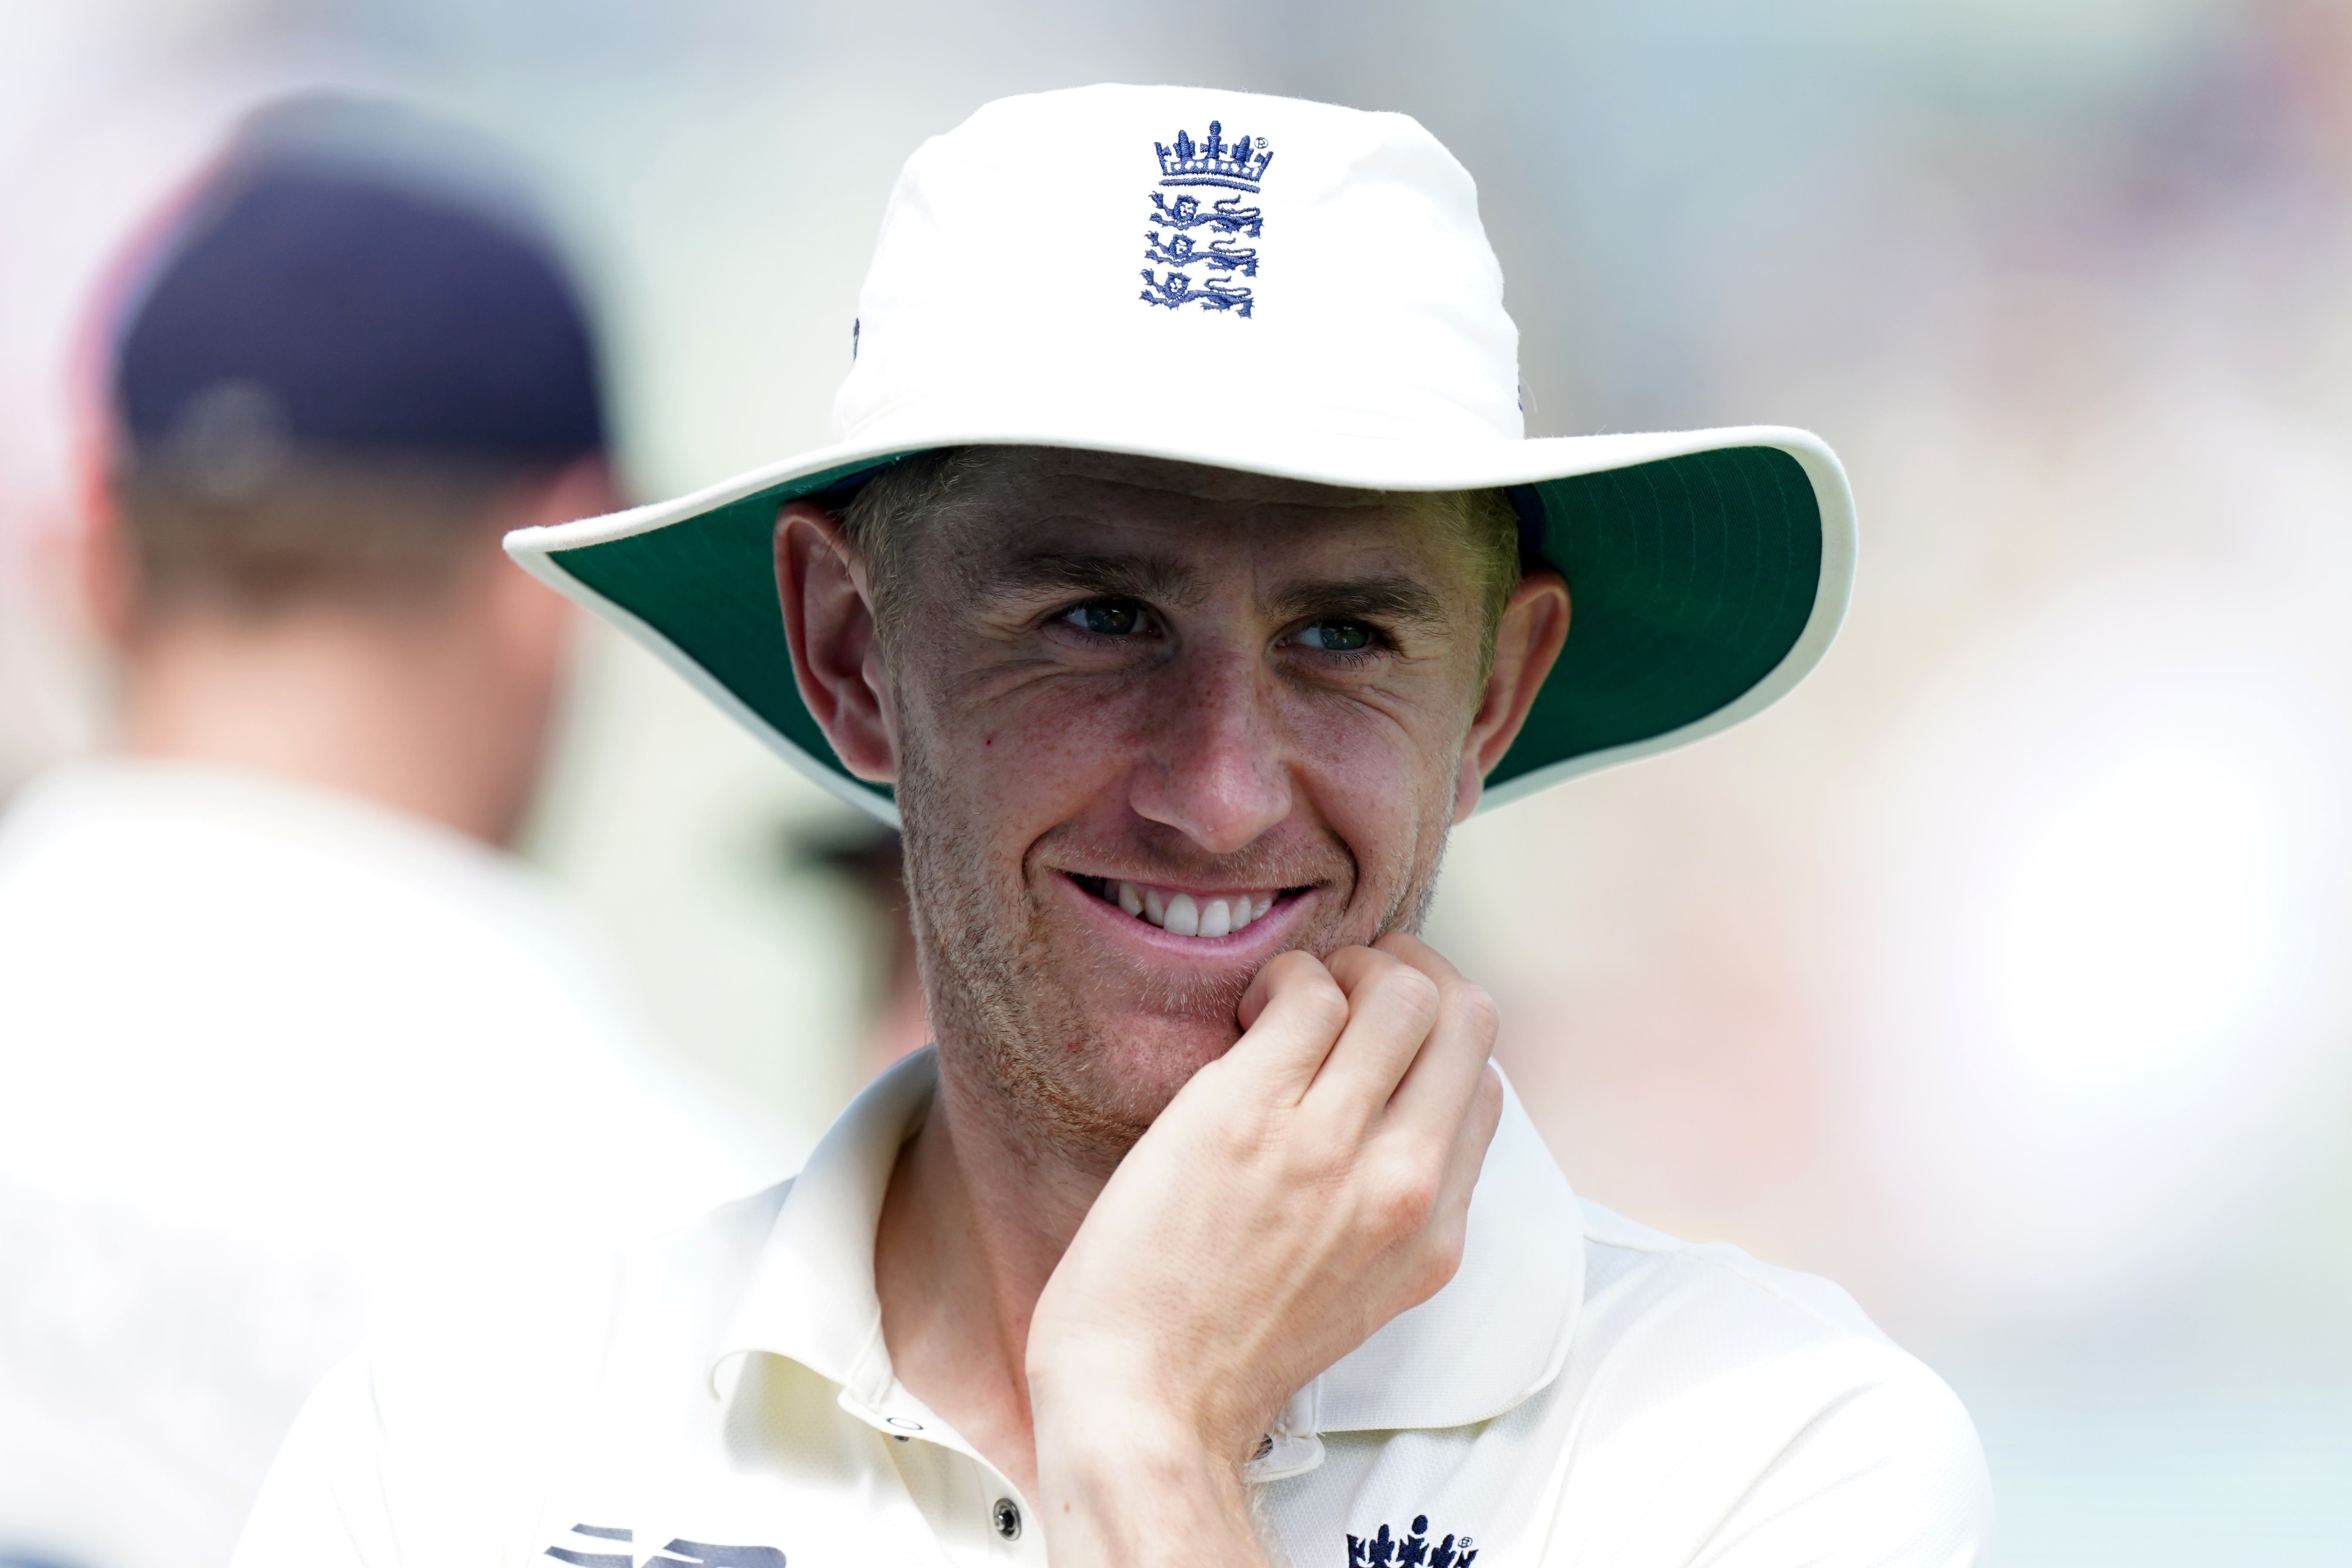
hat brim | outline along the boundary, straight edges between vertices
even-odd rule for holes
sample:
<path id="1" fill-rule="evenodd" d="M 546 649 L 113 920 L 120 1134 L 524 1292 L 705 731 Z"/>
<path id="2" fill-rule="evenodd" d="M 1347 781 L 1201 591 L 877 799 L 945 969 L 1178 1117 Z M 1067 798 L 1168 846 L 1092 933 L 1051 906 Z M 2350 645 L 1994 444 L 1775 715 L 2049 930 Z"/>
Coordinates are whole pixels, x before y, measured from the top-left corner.
<path id="1" fill-rule="evenodd" d="M 1112 448 L 1363 489 L 1441 490 L 1529 486 L 1543 502 L 1545 560 L 1567 578 L 1573 605 L 1569 640 L 1517 742 L 1488 777 L 1485 810 L 1577 775 L 1670 749 L 1721 731 L 1766 708 L 1801 679 L 1826 652 L 1850 597 L 1855 557 L 1854 510 L 1843 471 L 1830 448 L 1806 431 L 1756 426 L 1689 432 L 1527 440 L 1366 465 L 1360 452 L 1287 455 L 1279 462 L 1131 447 Z M 535 575 L 622 627 L 818 784 L 887 823 L 898 822 L 890 790 L 850 776 L 800 700 L 772 576 L 772 535 L 778 510 L 909 450 L 967 445 L 1086 445 L 1010 432 L 979 432 L 890 446 L 836 445 L 675 500 L 507 536 L 508 552 Z"/>

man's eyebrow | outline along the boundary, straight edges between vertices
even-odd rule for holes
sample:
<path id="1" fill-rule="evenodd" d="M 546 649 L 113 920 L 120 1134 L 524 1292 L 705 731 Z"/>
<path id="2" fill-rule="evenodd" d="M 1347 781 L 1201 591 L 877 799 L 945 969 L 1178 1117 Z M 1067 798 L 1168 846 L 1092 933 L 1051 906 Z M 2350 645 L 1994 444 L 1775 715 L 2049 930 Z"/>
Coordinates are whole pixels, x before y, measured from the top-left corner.
<path id="1" fill-rule="evenodd" d="M 966 586 L 976 596 L 1076 593 L 1104 598 L 1133 598 L 1183 607 L 1198 604 L 1204 595 L 1197 573 L 1181 563 L 1160 556 L 1102 556 L 1076 552 L 1040 552 L 966 574 Z"/>
<path id="2" fill-rule="evenodd" d="M 1431 630 L 1445 630 L 1450 624 L 1442 596 L 1424 584 L 1408 577 L 1384 576 L 1303 582 L 1286 586 L 1270 597 L 1268 609 L 1286 622 L 1307 616 L 1371 619 L 1412 624 Z"/>

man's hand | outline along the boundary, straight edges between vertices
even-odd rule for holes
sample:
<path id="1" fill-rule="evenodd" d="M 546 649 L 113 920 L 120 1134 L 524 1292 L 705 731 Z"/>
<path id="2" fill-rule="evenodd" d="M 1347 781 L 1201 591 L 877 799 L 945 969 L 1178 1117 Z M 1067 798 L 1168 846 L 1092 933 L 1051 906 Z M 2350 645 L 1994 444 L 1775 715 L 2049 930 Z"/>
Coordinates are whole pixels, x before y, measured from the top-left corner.
<path id="1" fill-rule="evenodd" d="M 1459 1265 L 1470 1194 L 1500 1114 L 1501 1085 L 1487 1065 L 1496 1026 L 1492 1002 L 1426 944 L 1400 934 L 1318 961 L 1302 952 L 1281 955 L 1262 970 L 1241 1005 L 1242 1039 L 1186 1085 L 1113 1174 L 1049 1281 L 1032 1319 L 1027 1356 L 1044 1522 L 1056 1568 L 1195 1558 L 1220 1521 L 1234 1533 L 1216 1559 L 1248 1563 L 1256 1553 L 1238 1473 L 1288 1396 L 1397 1315 L 1436 1293 Z"/>

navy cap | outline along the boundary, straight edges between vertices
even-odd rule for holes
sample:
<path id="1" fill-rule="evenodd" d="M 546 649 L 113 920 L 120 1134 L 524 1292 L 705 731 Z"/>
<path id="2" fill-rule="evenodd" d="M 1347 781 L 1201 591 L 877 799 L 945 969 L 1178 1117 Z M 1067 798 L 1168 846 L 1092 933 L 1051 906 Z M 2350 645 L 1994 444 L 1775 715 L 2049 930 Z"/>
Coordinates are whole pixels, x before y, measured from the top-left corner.
<path id="1" fill-rule="evenodd" d="M 480 185 L 430 178 L 424 169 L 286 136 L 247 134 L 157 257 L 117 337 L 113 391 L 119 416 L 135 451 L 150 453 L 219 415 L 224 398 L 247 421 L 257 408 L 280 439 L 341 447 L 555 461 L 603 449 L 606 436 L 594 342 L 583 306 L 552 245 L 522 211 L 495 211 Z"/>

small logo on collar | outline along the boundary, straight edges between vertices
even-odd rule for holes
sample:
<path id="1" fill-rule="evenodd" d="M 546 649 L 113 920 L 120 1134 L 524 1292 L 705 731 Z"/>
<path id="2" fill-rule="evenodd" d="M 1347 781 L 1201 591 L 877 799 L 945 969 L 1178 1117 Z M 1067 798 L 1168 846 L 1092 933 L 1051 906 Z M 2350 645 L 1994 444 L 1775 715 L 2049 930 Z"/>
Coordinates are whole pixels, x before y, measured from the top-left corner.
<path id="1" fill-rule="evenodd" d="M 1241 242 L 1259 238 L 1263 228 L 1263 210 L 1237 196 L 1220 199 L 1204 208 L 1199 196 L 1187 193 L 1171 199 L 1155 189 L 1151 194 L 1145 260 L 1156 264 L 1142 270 L 1142 301 L 1176 310 L 1189 304 L 1248 319 L 1254 312 L 1254 291 L 1234 282 L 1236 278 L 1255 278 L 1258 268 L 1258 249 Z M 1212 186 L 1257 195 L 1273 153 L 1265 138 L 1243 136 L 1225 142 L 1220 121 L 1211 121 L 1207 139 L 1198 143 L 1181 129 L 1172 146 L 1155 142 L 1163 187 Z M 1206 228 L 1205 237 L 1192 232 Z"/>
<path id="2" fill-rule="evenodd" d="M 723 1545 L 673 1539 L 645 1562 L 644 1568 L 785 1568 L 786 1555 L 777 1548 L 757 1545 Z M 545 1555 L 578 1568 L 638 1568 L 632 1549 L 633 1532 L 630 1529 L 582 1523 L 573 1525 L 571 1535 L 606 1546 L 603 1552 L 557 1544 L 547 1547 Z"/>
<path id="3" fill-rule="evenodd" d="M 1434 1544 L 1428 1539 L 1429 1522 L 1426 1514 L 1412 1519 L 1411 1534 L 1393 1539 L 1390 1527 L 1383 1523 L 1374 1536 L 1348 1535 L 1349 1568 L 1468 1568 L 1478 1555 L 1470 1537 L 1447 1535 Z"/>

